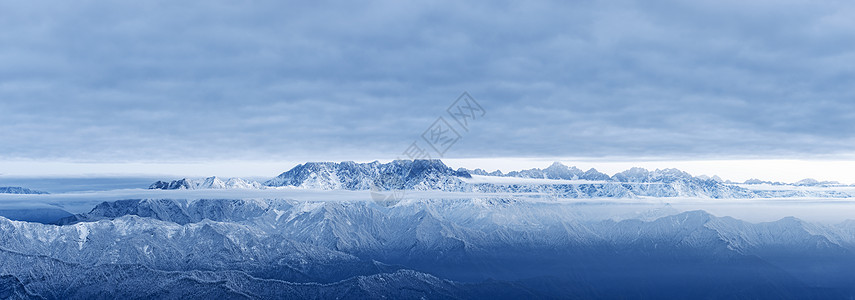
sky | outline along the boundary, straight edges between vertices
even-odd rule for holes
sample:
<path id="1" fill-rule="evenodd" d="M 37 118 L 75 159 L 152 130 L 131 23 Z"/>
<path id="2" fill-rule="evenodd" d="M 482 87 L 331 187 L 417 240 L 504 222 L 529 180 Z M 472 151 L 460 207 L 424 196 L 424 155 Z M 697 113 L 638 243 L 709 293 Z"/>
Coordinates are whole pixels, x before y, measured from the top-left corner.
<path id="1" fill-rule="evenodd" d="M 120 173 L 192 174 L 212 173 L 272 175 L 303 161 L 390 160 L 399 156 L 441 116 L 457 127 L 447 110 L 465 90 L 481 107 L 480 115 L 459 132 L 461 138 L 439 156 L 464 167 L 481 161 L 482 168 L 545 167 L 552 161 L 617 169 L 626 165 L 682 166 L 700 174 L 716 172 L 735 178 L 833 177 L 855 182 L 851 169 L 855 151 L 855 5 L 850 1 L 414 1 L 314 2 L 264 1 L 141 1 L 137 3 L 98 1 L 0 1 L 0 175 Z"/>

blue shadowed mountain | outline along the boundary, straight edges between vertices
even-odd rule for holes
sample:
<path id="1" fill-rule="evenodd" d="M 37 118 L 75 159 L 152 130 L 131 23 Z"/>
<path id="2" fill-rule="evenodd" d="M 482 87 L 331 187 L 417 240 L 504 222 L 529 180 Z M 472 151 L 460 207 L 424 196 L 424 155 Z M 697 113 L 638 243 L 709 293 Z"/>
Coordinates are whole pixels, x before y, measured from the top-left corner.
<path id="1" fill-rule="evenodd" d="M 30 188 L 16 187 L 0 187 L 0 194 L 48 194 L 47 192 L 29 189 Z"/>
<path id="2" fill-rule="evenodd" d="M 440 298 L 503 297 L 551 298 L 565 296 L 620 298 L 629 295 L 654 298 L 730 298 L 740 294 L 759 298 L 838 298 L 854 294 L 855 278 L 849 270 L 855 266 L 855 228 L 851 222 L 834 225 L 816 225 L 792 217 L 764 223 L 751 223 L 698 211 L 667 214 L 648 220 L 587 220 L 577 217 L 578 207 L 570 204 L 475 198 L 469 199 L 404 202 L 388 208 L 368 202 L 323 202 L 276 200 L 132 200 L 106 202 L 62 226 L 15 222 L 0 217 L 0 237 L 5 241 L 0 253 L 0 271 L 24 283 L 27 290 L 52 299 L 84 296 L 162 293 L 192 294 L 206 290 L 217 295 L 245 294 L 261 298 L 290 297 L 327 297 L 317 295 L 363 295 L 367 297 Z M 52 270 L 48 277 L 42 270 Z"/>
<path id="3" fill-rule="evenodd" d="M 462 182 L 458 179 L 471 177 L 469 173 L 464 171 L 455 171 L 448 167 L 440 160 L 396 160 L 385 164 L 377 162 L 366 163 L 344 162 L 339 163 L 327 162 L 311 162 L 297 166 L 266 182 L 265 185 L 275 187 L 288 186 L 323 189 L 367 190 L 373 185 L 386 189 L 436 189 L 445 190 L 450 189 L 448 185 L 461 186 Z"/>

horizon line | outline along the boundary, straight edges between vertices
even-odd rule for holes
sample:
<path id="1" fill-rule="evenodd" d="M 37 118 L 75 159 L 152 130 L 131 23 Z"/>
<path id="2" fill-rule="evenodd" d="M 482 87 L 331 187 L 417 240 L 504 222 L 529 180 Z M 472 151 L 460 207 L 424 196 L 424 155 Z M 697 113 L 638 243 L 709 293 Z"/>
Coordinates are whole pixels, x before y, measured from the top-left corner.
<path id="1" fill-rule="evenodd" d="M 468 170 L 482 169 L 489 173 L 495 170 L 505 173 L 533 169 L 544 169 L 556 162 L 583 170 L 593 169 L 610 176 L 636 167 L 650 170 L 677 169 L 695 176 L 717 176 L 723 180 L 738 183 L 751 179 L 756 179 L 773 182 L 794 183 L 806 179 L 814 179 L 820 181 L 835 181 L 848 184 L 855 181 L 855 160 L 754 159 L 686 160 L 643 160 L 631 161 L 562 159 L 558 158 L 529 158 L 436 158 L 453 169 L 464 168 Z M 353 160 L 329 160 L 300 161 L 272 160 L 228 160 L 185 162 L 86 162 L 18 160 L 18 161 L 0 160 L 0 178 L 75 178 L 120 177 L 154 178 L 171 177 L 204 178 L 213 176 L 225 178 L 235 177 L 248 178 L 271 178 L 307 162 L 332 162 L 337 163 L 349 161 L 360 163 L 378 162 L 383 163 L 394 161 L 393 159 Z"/>

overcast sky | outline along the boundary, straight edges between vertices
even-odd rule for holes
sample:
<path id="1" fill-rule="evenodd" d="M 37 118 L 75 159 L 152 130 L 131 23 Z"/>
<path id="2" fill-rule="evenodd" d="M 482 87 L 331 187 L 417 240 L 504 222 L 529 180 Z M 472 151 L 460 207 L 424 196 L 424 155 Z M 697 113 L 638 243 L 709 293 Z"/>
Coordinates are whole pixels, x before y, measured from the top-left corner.
<path id="1" fill-rule="evenodd" d="M 274 1 L 0 1 L 0 160 L 103 162 L 175 162 L 231 160 L 363 160 L 395 158 L 422 134 L 464 90 L 469 92 L 486 111 L 445 154 L 445 158 L 531 157 L 633 158 L 681 160 L 728 159 L 850 159 L 855 150 L 855 6 L 853 1 L 482 1 L 390 1 L 289 3 Z"/>

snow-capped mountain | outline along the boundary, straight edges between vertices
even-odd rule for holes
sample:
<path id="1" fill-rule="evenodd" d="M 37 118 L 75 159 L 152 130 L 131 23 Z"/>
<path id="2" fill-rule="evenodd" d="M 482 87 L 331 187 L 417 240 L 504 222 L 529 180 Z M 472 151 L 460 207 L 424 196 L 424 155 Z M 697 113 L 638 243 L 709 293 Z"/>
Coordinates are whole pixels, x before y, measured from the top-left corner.
<path id="1" fill-rule="evenodd" d="M 48 194 L 47 192 L 35 190 L 30 189 L 21 187 L 0 187 L 0 194 Z"/>
<path id="2" fill-rule="evenodd" d="M 361 295 L 366 297 L 443 298 L 500 297 L 546 298 L 573 295 L 585 298 L 636 295 L 647 297 L 728 297 L 739 294 L 834 298 L 855 295 L 855 278 L 850 271 L 855 264 L 855 224 L 848 222 L 836 225 L 818 225 L 791 218 L 765 223 L 750 223 L 727 217 L 717 217 L 703 211 L 675 212 L 659 210 L 663 215 L 651 219 L 597 220 L 581 218 L 579 206 L 563 203 L 522 201 L 510 198 L 477 197 L 472 199 L 405 201 L 389 208 L 365 201 L 225 200 L 128 200 L 103 203 L 91 211 L 59 226 L 0 219 L 0 277 L 14 286 L 16 293 L 58 298 L 143 296 L 158 297 L 190 297 L 211 296 L 262 298 L 302 297 L 319 298 Z"/>
<path id="3" fill-rule="evenodd" d="M 259 189 L 264 187 L 261 184 L 255 181 L 250 181 L 239 178 L 230 178 L 225 181 L 217 177 L 209 177 L 201 180 L 194 180 L 185 178 L 168 182 L 162 181 L 158 181 L 149 186 L 149 189 L 175 190 L 182 189 Z"/>
<path id="4" fill-rule="evenodd" d="M 0 235 L 0 298 L 262 298 L 437 298 L 448 299 L 491 298 L 800 298 L 845 299 L 855 296 L 855 220 L 834 225 L 809 223 L 789 216 L 773 222 L 753 223 L 679 206 L 683 197 L 699 203 L 726 203 L 720 209 L 744 200 L 763 205 L 770 199 L 749 200 L 758 197 L 852 197 L 852 189 L 815 181 L 804 181 L 798 184 L 732 184 L 715 177 L 693 176 L 677 169 L 651 170 L 635 168 L 609 176 L 592 169 L 586 171 L 556 163 L 546 168 L 503 173 L 450 168 L 438 160 L 380 162 L 304 163 L 262 184 L 235 178 L 227 180 L 211 177 L 201 180 L 184 179 L 151 184 L 151 189 L 206 189 L 198 192 L 145 192 L 154 195 L 175 195 L 181 199 L 131 199 L 102 202 L 86 213 L 70 215 L 62 209 L 62 200 L 32 209 L 30 199 L 62 199 L 62 195 L 0 197 L 25 208 L 0 210 Z M 385 204 L 372 195 L 379 190 L 427 190 Z M 741 198 L 735 201 L 706 201 L 696 198 Z M 114 194 L 139 196 L 139 190 L 123 190 Z M 834 198 L 833 208 L 847 203 Z M 227 199 L 198 199 L 220 195 Z"/>
<path id="5" fill-rule="evenodd" d="M 593 169 L 585 171 L 556 162 L 545 169 L 533 169 L 503 173 L 499 170 L 489 173 L 481 169 L 469 170 L 462 168 L 455 171 L 439 160 L 396 160 L 386 164 L 376 161 L 368 163 L 344 162 L 311 162 L 299 165 L 262 184 L 235 178 L 223 181 L 215 177 L 199 180 L 182 179 L 169 182 L 159 181 L 151 185 L 149 189 L 258 189 L 268 187 L 287 187 L 322 190 L 432 190 L 458 192 L 521 193 L 539 193 L 558 198 L 626 198 L 649 197 L 736 198 L 827 197 L 854 197 L 853 193 L 831 189 L 788 189 L 792 187 L 826 187 L 837 186 L 832 182 L 821 182 L 806 180 L 790 185 L 775 185 L 783 188 L 775 189 L 759 189 L 751 184 L 734 184 L 723 181 L 716 176 L 695 176 L 677 169 L 648 170 L 641 168 L 633 168 L 610 176 Z M 532 179 L 516 182 L 507 178 Z"/>
<path id="6" fill-rule="evenodd" d="M 275 187 L 287 186 L 326 190 L 337 189 L 360 190 L 368 190 L 373 186 L 384 190 L 397 189 L 436 190 L 455 191 L 463 189 L 464 184 L 459 178 L 466 178 L 470 177 L 469 173 L 454 171 L 439 160 L 397 160 L 383 164 L 376 161 L 369 163 L 343 162 L 339 163 L 325 162 L 311 162 L 297 166 L 266 182 L 265 185 Z"/>
<path id="7" fill-rule="evenodd" d="M 587 171 L 583 171 L 575 167 L 569 167 L 557 162 L 555 162 L 545 169 L 542 170 L 537 168 L 526 170 L 509 172 L 508 174 L 502 175 L 500 170 L 496 175 L 511 177 L 533 178 L 556 179 L 575 180 L 579 179 L 596 181 L 601 180 L 610 180 L 609 176 L 592 168 Z"/>
<path id="8" fill-rule="evenodd" d="M 628 198 L 640 196 L 671 197 L 679 196 L 721 198 L 755 197 L 753 193 L 745 189 L 727 185 L 712 179 L 702 180 L 675 169 L 659 170 L 651 172 L 643 169 L 635 168 L 612 177 L 592 169 L 586 171 L 556 163 L 545 169 L 534 169 L 511 172 L 505 175 L 500 172 L 489 175 L 482 170 L 472 171 L 475 175 L 525 178 L 534 179 L 577 180 L 572 184 L 527 182 L 522 184 L 476 183 L 466 180 L 471 177 L 470 171 L 463 169 L 454 171 L 439 160 L 399 160 L 386 164 L 377 162 L 365 163 L 344 162 L 340 163 L 307 163 L 294 168 L 264 183 L 269 186 L 290 186 L 303 188 L 329 190 L 333 189 L 366 190 L 374 186 L 384 190 L 397 189 L 432 190 L 474 192 L 537 192 L 553 194 L 561 197 L 576 198 L 611 197 Z"/>
<path id="9" fill-rule="evenodd" d="M 649 171 L 642 168 L 632 168 L 632 169 L 613 175 L 612 180 L 622 182 L 623 186 L 630 190 L 633 194 L 642 196 L 663 197 L 697 197 L 720 198 L 752 198 L 758 196 L 750 190 L 736 186 L 724 184 L 719 180 L 712 178 L 704 178 L 694 177 L 686 172 L 675 169 L 669 169 Z"/>
<path id="10" fill-rule="evenodd" d="M 749 190 L 724 183 L 717 177 L 694 177 L 687 173 L 676 169 L 668 169 L 651 171 L 641 168 L 635 168 L 610 176 L 592 168 L 586 172 L 574 167 L 568 167 L 556 161 L 549 167 L 545 169 L 532 169 L 520 171 L 515 171 L 504 174 L 500 171 L 493 172 L 491 176 L 552 179 L 603 181 L 610 182 L 605 184 L 593 184 L 585 188 L 581 188 L 577 185 L 563 188 L 565 190 L 577 189 L 584 192 L 561 193 L 562 196 L 568 196 L 572 198 L 586 197 L 636 197 L 640 196 L 659 197 L 692 197 L 715 198 L 752 198 L 758 196 Z M 481 170 L 480 174 L 486 174 Z"/>
<path id="11" fill-rule="evenodd" d="M 375 186 L 385 190 L 394 189 L 408 189 L 476 192 L 536 192 L 553 194 L 560 197 L 575 198 L 613 197 L 626 198 L 642 196 L 671 197 L 748 198 L 756 196 L 751 192 L 738 187 L 726 185 L 716 180 L 711 179 L 703 180 L 674 169 L 650 171 L 642 169 L 634 169 L 618 174 L 613 178 L 594 169 L 582 171 L 574 167 L 568 167 L 556 162 L 545 170 L 533 169 L 510 173 L 501 177 L 565 180 L 578 180 L 573 184 L 563 184 L 530 182 L 522 184 L 474 183 L 467 180 L 471 176 L 469 171 L 464 169 L 454 171 L 438 160 L 418 160 L 414 161 L 396 161 L 386 164 L 375 162 L 364 164 L 351 162 L 335 163 L 309 163 L 298 166 L 265 183 L 270 186 L 290 186 L 315 189 L 339 189 L 364 190 Z M 473 171 L 477 174 L 486 174 L 482 171 Z"/>

